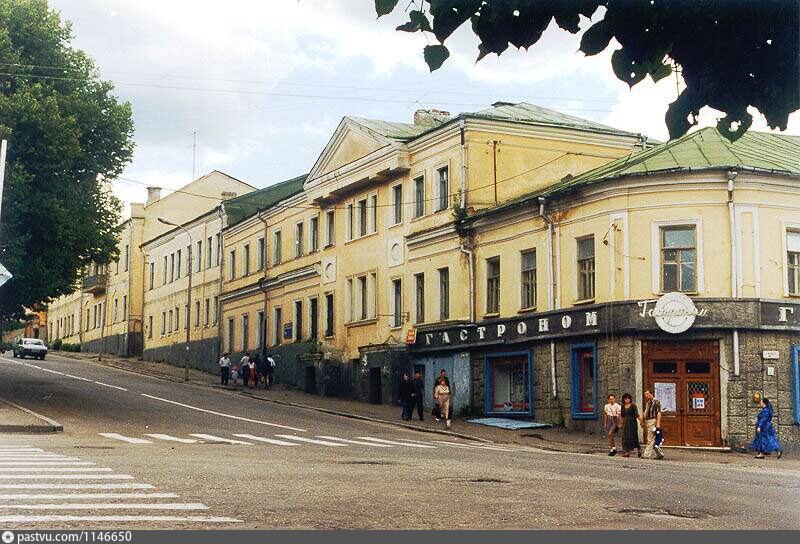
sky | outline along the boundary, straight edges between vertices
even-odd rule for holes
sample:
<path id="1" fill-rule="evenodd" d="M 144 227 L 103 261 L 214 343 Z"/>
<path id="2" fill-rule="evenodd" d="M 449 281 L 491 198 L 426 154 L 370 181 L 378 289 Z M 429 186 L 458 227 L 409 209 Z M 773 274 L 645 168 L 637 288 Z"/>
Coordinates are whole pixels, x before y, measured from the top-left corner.
<path id="1" fill-rule="evenodd" d="M 50 6 L 73 24 L 74 45 L 92 55 L 103 79 L 114 81 L 119 99 L 132 103 L 136 148 L 133 160 L 113 188 L 121 200 L 144 202 L 148 184 L 174 190 L 215 169 L 260 188 L 309 171 L 340 121 L 346 115 L 411 122 L 414 110 L 436 108 L 456 113 L 484 109 L 496 101 L 525 101 L 662 140 L 668 139 L 663 115 L 676 96 L 681 83 L 674 75 L 656 84 L 647 79 L 631 89 L 612 74 L 610 58 L 615 42 L 601 54 L 588 58 L 578 51 L 580 35 L 573 36 L 551 24 L 541 40 L 526 52 L 511 48 L 501 56 L 491 55 L 476 63 L 478 41 L 465 24 L 447 43 L 452 55 L 440 70 L 430 73 L 421 56 L 425 44 L 434 43 L 433 37 L 394 31 L 405 20 L 402 11 L 376 20 L 373 0 L 225 0 L 50 0 Z M 701 111 L 701 126 L 714 125 L 721 114 L 707 108 Z M 787 134 L 800 134 L 800 112 L 792 114 Z M 769 130 L 756 111 L 755 130 Z"/>

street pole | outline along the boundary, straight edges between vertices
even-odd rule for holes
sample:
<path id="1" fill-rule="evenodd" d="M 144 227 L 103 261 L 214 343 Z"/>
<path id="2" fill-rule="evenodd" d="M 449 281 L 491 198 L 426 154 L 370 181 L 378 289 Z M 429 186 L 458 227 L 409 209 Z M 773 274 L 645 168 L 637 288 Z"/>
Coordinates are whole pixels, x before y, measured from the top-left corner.
<path id="1" fill-rule="evenodd" d="M 191 301 L 192 281 L 193 264 L 192 261 L 192 251 L 193 241 L 190 233 L 185 227 L 161 217 L 157 220 L 163 224 L 176 227 L 182 230 L 187 236 L 189 240 L 188 253 L 188 277 L 187 300 L 185 320 L 186 330 L 186 341 L 184 363 L 184 381 L 188 383 L 189 377 L 189 368 L 188 364 L 190 344 Z"/>

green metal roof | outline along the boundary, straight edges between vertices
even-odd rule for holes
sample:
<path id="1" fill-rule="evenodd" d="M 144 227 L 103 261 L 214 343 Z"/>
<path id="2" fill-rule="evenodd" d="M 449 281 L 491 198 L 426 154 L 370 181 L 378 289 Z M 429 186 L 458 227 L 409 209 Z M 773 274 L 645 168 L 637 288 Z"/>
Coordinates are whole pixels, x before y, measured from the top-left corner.
<path id="1" fill-rule="evenodd" d="M 307 175 L 303 175 L 281 182 L 262 189 L 233 198 L 224 202 L 225 210 L 228 221 L 227 226 L 232 226 L 238 223 L 260 211 L 267 209 L 281 201 L 301 192 Z"/>
<path id="2" fill-rule="evenodd" d="M 547 189 L 548 194 L 601 181 L 631 175 L 644 175 L 657 172 L 723 168 L 751 169 L 800 176 L 800 137 L 796 136 L 748 131 L 735 142 L 731 142 L 719 133 L 714 126 L 701 129 L 669 142 L 621 158 L 572 178 L 562 180 Z"/>
<path id="3" fill-rule="evenodd" d="M 468 117 L 521 122 L 557 126 L 631 136 L 638 136 L 636 134 L 620 130 L 600 123 L 566 114 L 524 102 L 517 103 L 497 102 L 490 108 L 472 113 L 465 113 L 464 116 Z"/>
<path id="4" fill-rule="evenodd" d="M 408 123 L 394 122 L 356 117 L 348 117 L 346 118 L 365 128 L 386 138 L 402 141 L 408 141 L 429 130 L 434 126 L 430 124 L 416 125 Z"/>

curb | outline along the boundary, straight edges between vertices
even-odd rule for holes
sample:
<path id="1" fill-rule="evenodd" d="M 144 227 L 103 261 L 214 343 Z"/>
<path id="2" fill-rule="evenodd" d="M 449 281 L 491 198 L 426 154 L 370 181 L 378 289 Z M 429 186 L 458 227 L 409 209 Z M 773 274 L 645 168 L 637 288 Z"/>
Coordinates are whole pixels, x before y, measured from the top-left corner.
<path id="1" fill-rule="evenodd" d="M 4 399 L 0 398 L 1 402 L 26 413 L 47 423 L 46 424 L 36 425 L 0 425 L 0 432 L 13 433 L 23 432 L 28 433 L 40 433 L 63 432 L 63 425 L 56 421 L 26 408 Z"/>

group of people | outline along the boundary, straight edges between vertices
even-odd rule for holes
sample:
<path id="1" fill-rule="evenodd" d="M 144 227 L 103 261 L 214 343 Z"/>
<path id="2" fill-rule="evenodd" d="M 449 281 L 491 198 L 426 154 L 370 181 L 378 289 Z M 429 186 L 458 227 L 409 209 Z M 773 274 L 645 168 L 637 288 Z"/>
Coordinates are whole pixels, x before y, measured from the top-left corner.
<path id="1" fill-rule="evenodd" d="M 398 395 L 402 406 L 402 419 L 406 421 L 411 420 L 415 409 L 417 410 L 419 420 L 423 422 L 425 384 L 420 372 L 416 371 L 412 380 L 408 372 L 403 373 Z M 447 428 L 451 427 L 451 423 L 453 411 L 452 404 L 452 389 L 446 372 L 443 368 L 435 381 L 433 392 L 434 405 L 432 416 L 437 422 L 444 418 Z"/>
<path id="2" fill-rule="evenodd" d="M 232 366 L 230 358 L 228 353 L 224 353 L 219 361 L 221 385 L 228 386 L 232 380 L 232 385 L 237 385 L 237 380 L 241 379 L 243 387 L 248 387 L 253 389 L 257 388 L 258 384 L 262 383 L 265 389 L 270 389 L 274 382 L 274 375 L 276 363 L 273 357 L 267 356 L 263 361 L 258 353 L 253 354 L 252 356 L 248 353 L 244 353 L 239 362 L 239 366 Z"/>
<path id="3" fill-rule="evenodd" d="M 659 401 L 650 390 L 645 390 L 644 397 L 646 402 L 644 411 L 640 414 L 629 393 L 622 395 L 622 406 L 616 402 L 615 395 L 608 395 L 608 403 L 604 406 L 605 418 L 605 430 L 607 435 L 610 457 L 617 454 L 615 439 L 616 433 L 621 431 L 622 456 L 629 457 L 633 450 L 637 452 L 638 457 L 664 459 L 664 454 L 661 446 L 664 440 L 661 424 L 662 409 Z M 752 450 L 757 452 L 755 458 L 764 459 L 766 454 L 777 452 L 777 458 L 781 458 L 783 452 L 772 422 L 773 410 L 770 400 L 763 397 L 760 401 L 761 409 L 757 417 L 755 436 L 750 446 Z M 645 430 L 645 448 L 643 453 L 639 438 L 639 424 Z"/>

